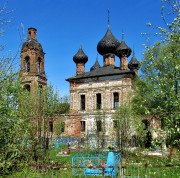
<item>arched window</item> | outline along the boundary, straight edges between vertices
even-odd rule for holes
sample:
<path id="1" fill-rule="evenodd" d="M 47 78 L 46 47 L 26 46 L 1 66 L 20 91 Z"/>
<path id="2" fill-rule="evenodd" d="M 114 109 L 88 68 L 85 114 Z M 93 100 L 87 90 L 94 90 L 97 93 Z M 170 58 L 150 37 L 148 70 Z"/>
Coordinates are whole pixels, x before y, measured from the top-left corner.
<path id="1" fill-rule="evenodd" d="M 84 111 L 85 109 L 85 95 L 81 95 L 81 110 Z"/>
<path id="2" fill-rule="evenodd" d="M 49 132 L 53 132 L 53 121 L 49 121 Z"/>
<path id="3" fill-rule="evenodd" d="M 38 88 L 40 91 L 41 93 L 43 89 L 43 86 L 44 85 L 40 84 L 39 83 Z"/>
<path id="4" fill-rule="evenodd" d="M 38 88 L 39 99 L 43 99 L 42 96 L 43 91 L 43 87 L 41 83 L 40 85 L 39 83 Z"/>
<path id="5" fill-rule="evenodd" d="M 24 87 L 23 87 L 26 91 L 30 92 L 30 85 L 24 85 Z"/>
<path id="6" fill-rule="evenodd" d="M 25 56 L 25 72 L 30 72 L 30 59 L 28 55 L 26 58 Z"/>
<path id="7" fill-rule="evenodd" d="M 119 94 L 120 93 L 116 92 L 114 93 L 113 94 L 114 102 L 113 104 L 114 106 L 113 105 L 114 109 L 115 109 L 119 107 Z"/>
<path id="8" fill-rule="evenodd" d="M 97 128 L 97 132 L 101 132 L 102 130 L 102 121 L 101 120 L 97 120 L 96 123 Z"/>
<path id="9" fill-rule="evenodd" d="M 60 125 L 60 131 L 62 134 L 65 130 L 65 122 L 61 122 Z"/>
<path id="10" fill-rule="evenodd" d="M 101 109 L 101 104 L 102 106 L 101 99 L 101 94 L 99 93 L 97 94 L 96 95 L 96 107 L 97 109 Z"/>
<path id="11" fill-rule="evenodd" d="M 86 125 L 85 121 L 80 121 L 81 127 L 81 132 L 85 132 Z"/>
<path id="12" fill-rule="evenodd" d="M 41 58 L 38 58 L 37 63 L 37 72 L 39 73 L 41 70 Z"/>

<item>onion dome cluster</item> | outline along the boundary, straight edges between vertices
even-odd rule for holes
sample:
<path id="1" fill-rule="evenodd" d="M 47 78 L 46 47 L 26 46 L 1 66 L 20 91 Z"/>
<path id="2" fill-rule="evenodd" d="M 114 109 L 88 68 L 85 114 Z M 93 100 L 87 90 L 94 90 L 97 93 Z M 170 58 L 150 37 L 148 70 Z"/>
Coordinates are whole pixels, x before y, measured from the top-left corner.
<path id="1" fill-rule="evenodd" d="M 117 55 L 119 57 L 121 57 L 119 58 L 126 56 L 124 57 L 128 57 L 130 56 L 132 51 L 126 44 L 124 40 L 124 38 L 123 38 L 121 43 L 115 38 L 111 31 L 109 25 L 106 33 L 104 37 L 98 42 L 97 49 L 98 53 L 104 56 L 105 55 L 110 53 L 111 54 Z"/>

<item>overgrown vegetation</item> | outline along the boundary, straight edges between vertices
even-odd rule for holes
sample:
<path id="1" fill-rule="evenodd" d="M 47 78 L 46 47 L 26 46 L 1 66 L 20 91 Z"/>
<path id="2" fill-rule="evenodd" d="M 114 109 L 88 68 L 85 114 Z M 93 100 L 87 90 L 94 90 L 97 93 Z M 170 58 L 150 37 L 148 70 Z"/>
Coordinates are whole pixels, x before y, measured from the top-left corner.
<path id="1" fill-rule="evenodd" d="M 0 132 L 0 176 L 19 177 L 25 176 L 28 177 L 40 177 L 45 174 L 28 166 L 29 163 L 43 163 L 60 162 L 65 163 L 68 169 L 63 169 L 65 177 L 71 177 L 71 170 L 70 165 L 71 157 L 62 157 L 60 158 L 55 156 L 58 150 L 49 150 L 49 136 L 50 138 L 49 122 L 54 120 L 54 116 L 58 113 L 62 114 L 68 112 L 69 108 L 69 103 L 65 101 L 61 102 L 56 91 L 54 91 L 52 84 L 39 90 L 37 97 L 32 97 L 28 92 L 23 90 L 21 86 L 21 80 L 18 73 L 14 68 L 14 58 L 5 57 L 1 54 L 0 59 L 0 123 L 1 127 Z M 164 131 L 164 137 L 168 145 L 172 147 L 178 147 L 180 142 L 179 128 L 180 114 L 179 110 L 180 106 L 180 96 L 179 92 L 180 78 L 180 35 L 179 31 L 180 21 L 180 13 L 179 2 L 174 0 L 163 0 L 163 2 L 169 4 L 174 15 L 174 19 L 171 23 L 167 24 L 167 29 L 153 26 L 153 28 L 159 29 L 162 39 L 155 43 L 152 47 L 148 46 L 141 64 L 141 68 L 142 72 L 139 78 L 136 82 L 136 94 L 133 100 L 133 105 L 124 105 L 119 108 L 116 113 L 117 138 L 117 142 L 120 150 L 126 149 L 129 145 L 131 132 L 135 132 L 137 138 L 142 146 L 144 142 L 144 131 L 143 126 L 140 126 L 141 119 L 139 117 L 135 118 L 134 110 L 142 118 L 147 117 L 154 117 L 161 122 L 161 130 Z M 136 160 L 140 163 L 148 165 L 148 168 L 152 168 L 151 165 L 156 165 L 167 171 L 162 173 L 167 177 L 171 174 L 167 165 L 169 161 L 168 157 L 155 159 L 151 157 L 143 155 L 138 152 L 128 154 L 129 158 L 127 163 Z M 100 114 L 100 118 L 97 114 L 97 121 L 102 120 L 101 124 L 102 128 L 96 128 L 97 131 L 103 131 L 102 137 L 97 132 L 98 144 L 104 146 L 104 141 L 105 123 L 104 114 Z M 179 153 L 177 149 L 176 155 L 171 152 L 171 166 L 178 166 L 179 158 Z M 0 17 L 1 25 L 6 24 L 9 20 L 2 18 L 5 11 L 4 5 L 0 10 Z M 164 13 L 167 6 L 162 6 L 163 21 L 167 22 Z M 58 172 L 54 170 L 46 175 L 48 176 L 56 174 L 58 177 Z M 57 126 L 57 130 L 61 130 L 64 126 L 60 124 Z M 0 45 L 0 54 L 5 46 Z M 159 170 L 153 167 L 153 174 Z M 3 32 L 3 26 L 0 26 L 0 31 Z M 162 138 L 158 141 L 162 144 Z M 179 170 L 177 169 L 177 175 L 179 175 Z"/>
<path id="2" fill-rule="evenodd" d="M 163 0 L 162 13 L 162 17 L 164 21 L 167 28 L 158 27 L 148 23 L 149 26 L 159 31 L 160 36 L 161 34 L 161 39 L 152 46 L 147 46 L 144 55 L 143 59 L 141 63 L 141 70 L 142 72 L 139 78 L 136 82 L 136 95 L 134 99 L 134 107 L 138 114 L 140 114 L 144 117 L 152 119 L 153 117 L 157 121 L 161 123 L 161 128 L 160 132 L 164 131 L 164 139 L 166 139 L 167 144 L 171 146 L 178 146 L 180 142 L 179 137 L 180 137 L 179 132 L 180 114 L 179 110 L 180 106 L 180 95 L 179 91 L 180 87 L 180 33 L 179 29 L 180 23 L 180 5 L 178 1 L 172 0 Z M 167 21 L 166 13 L 173 16 L 173 20 L 169 24 Z M 168 12 L 166 11 L 168 7 Z"/>
<path id="3" fill-rule="evenodd" d="M 143 146 L 142 143 L 144 143 L 145 136 L 144 125 L 142 122 L 142 120 L 133 110 L 131 103 L 125 103 L 119 107 L 116 111 L 114 118 L 116 133 L 117 143 L 118 149 L 122 151 L 122 152 L 126 152 L 125 151 L 128 147 Z"/>
<path id="4" fill-rule="evenodd" d="M 0 123 L 1 127 L 0 132 L 0 175 L 4 176 L 13 173 L 25 167 L 29 162 L 34 161 L 43 161 L 46 159 L 50 133 L 49 126 L 49 122 L 53 120 L 54 116 L 59 112 L 63 113 L 68 111 L 69 105 L 68 101 L 66 102 L 61 102 L 56 91 L 55 92 L 51 84 L 44 88 L 40 88 L 35 97 L 32 96 L 29 92 L 24 90 L 22 86 L 21 78 L 19 72 L 16 68 L 16 58 L 6 57 L 3 53 L 4 46 L 2 44 L 0 47 L 0 91 Z M 0 28 L 1 36 L 5 31 L 5 27 L 9 21 L 6 17 L 8 13 L 6 10 L 6 4 L 0 8 L 0 20 L 1 24 Z"/>
<path id="5" fill-rule="evenodd" d="M 179 152 L 173 153 L 172 159 L 173 161 L 173 167 L 168 165 L 169 161 L 167 157 L 163 157 L 153 156 L 144 155 L 141 151 L 142 150 L 138 150 L 133 152 L 128 152 L 128 160 L 125 160 L 125 170 L 127 177 L 128 175 L 135 176 L 148 176 L 158 178 L 170 178 L 168 177 L 178 178 L 180 174 L 179 165 Z M 50 162 L 47 163 L 47 164 L 52 163 L 63 163 L 61 168 L 60 170 L 56 170 L 56 166 L 54 166 L 54 169 L 49 169 L 51 168 L 45 170 L 41 169 L 41 172 L 36 170 L 34 167 L 28 167 L 23 170 L 12 175 L 9 175 L 8 178 L 15 178 L 26 177 L 28 178 L 37 177 L 43 178 L 48 177 L 46 178 L 52 177 L 56 178 L 60 177 L 64 178 L 67 177 L 71 178 L 72 176 L 71 160 L 72 156 L 78 153 L 79 151 L 80 150 L 71 152 L 70 156 L 61 156 L 63 157 L 56 156 L 59 151 L 58 149 L 51 149 L 47 152 L 49 152 Z M 119 176 L 122 175 L 122 169 L 121 167 Z M 84 150 L 83 153 L 87 153 L 88 155 L 88 150 Z M 43 165 L 46 167 L 46 164 Z M 82 177 L 84 176 L 80 176 L 78 177 Z"/>

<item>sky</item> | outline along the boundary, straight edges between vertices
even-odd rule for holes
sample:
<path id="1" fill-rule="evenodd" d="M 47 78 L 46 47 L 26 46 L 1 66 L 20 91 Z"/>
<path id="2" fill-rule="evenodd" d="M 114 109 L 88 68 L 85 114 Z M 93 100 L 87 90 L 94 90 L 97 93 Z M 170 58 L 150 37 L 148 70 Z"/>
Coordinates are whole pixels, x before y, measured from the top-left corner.
<path id="1" fill-rule="evenodd" d="M 6 27 L 1 43 L 5 44 L 5 48 L 11 56 L 16 56 L 17 65 L 19 68 L 20 60 L 20 51 L 23 43 L 27 38 L 27 31 L 29 27 L 33 27 L 37 29 L 37 39 L 41 44 L 45 53 L 45 70 L 48 82 L 52 84 L 55 90 L 57 90 L 60 96 L 69 95 L 69 84 L 65 79 L 76 75 L 76 66 L 73 61 L 73 57 L 77 52 L 80 46 L 82 45 L 83 50 L 88 57 L 88 61 L 85 65 L 85 71 L 88 72 L 94 63 L 97 57 L 101 66 L 103 63 L 103 58 L 97 51 L 97 44 L 104 36 L 107 30 L 108 24 L 108 10 L 109 12 L 109 23 L 111 31 L 116 38 L 120 41 L 122 40 L 122 33 L 124 33 L 124 38 L 126 43 L 135 53 L 137 59 L 141 61 L 143 57 L 144 48 L 143 44 L 147 44 L 147 37 L 152 38 L 148 43 L 153 43 L 153 29 L 145 25 L 149 22 L 160 27 L 164 25 L 161 16 L 161 0 L 27 0 L 8 0 L 6 6 L 6 10 L 10 11 L 9 16 L 11 20 Z M 0 0 L 0 7 L 4 5 L 5 0 Z M 116 57 L 116 66 L 119 66 L 119 58 Z M 141 33 L 148 33 L 149 35 L 144 37 Z M 132 54 L 128 59 L 128 61 L 132 58 Z"/>

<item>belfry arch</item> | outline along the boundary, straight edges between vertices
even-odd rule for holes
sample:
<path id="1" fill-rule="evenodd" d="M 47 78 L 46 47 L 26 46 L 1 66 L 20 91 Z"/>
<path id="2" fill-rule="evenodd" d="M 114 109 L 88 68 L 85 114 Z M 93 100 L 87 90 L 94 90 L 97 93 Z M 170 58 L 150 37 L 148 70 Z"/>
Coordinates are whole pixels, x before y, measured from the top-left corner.
<path id="1" fill-rule="evenodd" d="M 29 84 L 25 84 L 23 87 L 23 89 L 29 92 L 31 91 L 31 86 Z"/>

